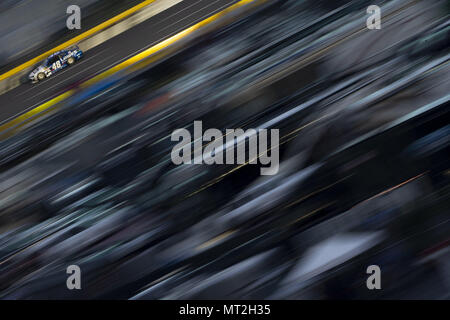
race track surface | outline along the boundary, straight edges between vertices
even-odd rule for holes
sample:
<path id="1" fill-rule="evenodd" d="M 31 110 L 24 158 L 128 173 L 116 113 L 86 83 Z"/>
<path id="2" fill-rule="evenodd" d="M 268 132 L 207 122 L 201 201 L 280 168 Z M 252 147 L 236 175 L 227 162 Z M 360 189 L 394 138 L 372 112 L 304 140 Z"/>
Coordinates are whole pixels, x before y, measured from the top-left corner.
<path id="1" fill-rule="evenodd" d="M 136 26 L 86 52 L 82 60 L 72 66 L 62 70 L 42 82 L 36 84 L 26 83 L 0 96 L 0 125 L 27 111 L 32 109 L 59 95 L 66 88 L 73 84 L 98 74 L 149 47 L 222 10 L 238 1 L 236 0 L 185 0 Z"/>

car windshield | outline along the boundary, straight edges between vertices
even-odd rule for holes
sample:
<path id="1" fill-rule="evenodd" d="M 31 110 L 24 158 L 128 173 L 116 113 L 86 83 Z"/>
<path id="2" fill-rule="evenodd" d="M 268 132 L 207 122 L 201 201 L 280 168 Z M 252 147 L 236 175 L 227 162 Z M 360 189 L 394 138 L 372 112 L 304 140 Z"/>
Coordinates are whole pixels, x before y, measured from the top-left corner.
<path id="1" fill-rule="evenodd" d="M 32 70 L 34 70 L 42 65 L 47 61 L 45 60 L 41 60 L 32 67 Z"/>

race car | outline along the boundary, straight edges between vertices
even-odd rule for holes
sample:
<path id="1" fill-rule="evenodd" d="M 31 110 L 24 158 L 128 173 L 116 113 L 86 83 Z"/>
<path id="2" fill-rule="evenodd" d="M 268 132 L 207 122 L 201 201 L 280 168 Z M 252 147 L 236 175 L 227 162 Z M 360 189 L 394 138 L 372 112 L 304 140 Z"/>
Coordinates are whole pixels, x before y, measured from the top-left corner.
<path id="1" fill-rule="evenodd" d="M 82 50 L 79 49 L 78 46 L 74 46 L 74 47 L 56 52 L 52 54 L 46 59 L 43 62 L 39 63 L 29 75 L 28 78 L 34 83 L 41 81 L 49 77 L 53 74 L 73 64 L 82 58 L 83 54 Z"/>

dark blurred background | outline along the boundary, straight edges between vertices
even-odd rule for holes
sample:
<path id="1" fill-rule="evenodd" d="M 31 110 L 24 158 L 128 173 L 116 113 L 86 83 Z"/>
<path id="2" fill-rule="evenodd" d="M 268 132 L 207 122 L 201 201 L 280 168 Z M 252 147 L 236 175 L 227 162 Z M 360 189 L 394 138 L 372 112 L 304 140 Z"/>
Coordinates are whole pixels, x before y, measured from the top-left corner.
<path id="1" fill-rule="evenodd" d="M 225 16 L 206 33 L 198 32 L 166 55 L 140 63 L 89 86 L 74 85 L 77 91 L 48 115 L 17 132 L 3 136 L 0 147 L 0 297 L 6 299 L 450 299 L 449 125 L 449 10 L 448 1 L 323 1 L 273 0 Z M 263 128 L 280 130 L 280 170 L 275 176 L 260 176 L 260 165 L 174 165 L 169 154 L 176 143 L 169 138 L 173 131 L 182 127 L 192 131 L 193 121 L 202 120 L 204 128 Z M 46 45 L 47 37 L 25 31 L 36 23 L 56 31 L 56 22 L 49 5 L 40 20 L 18 27 L 0 17 L 3 62 L 10 67 L 24 53 Z M 77 264 L 82 269 L 82 290 L 66 289 L 66 267 Z M 366 29 L 367 7 L 372 4 L 380 5 L 382 11 L 381 30 Z M 366 285 L 369 265 L 379 265 L 381 272 L 381 290 L 369 290 Z M 6 2 L 0 6 L 1 14 L 10 16 L 37 1 Z M 35 39 L 32 47 L 17 33 L 22 31 Z M 112 54 L 114 42 L 107 42 L 105 55 Z M 105 1 L 87 1 L 92 9 Z M 129 30 L 130 34 L 144 32 L 137 27 Z M 64 1 L 49 1 L 54 5 L 65 6 Z"/>

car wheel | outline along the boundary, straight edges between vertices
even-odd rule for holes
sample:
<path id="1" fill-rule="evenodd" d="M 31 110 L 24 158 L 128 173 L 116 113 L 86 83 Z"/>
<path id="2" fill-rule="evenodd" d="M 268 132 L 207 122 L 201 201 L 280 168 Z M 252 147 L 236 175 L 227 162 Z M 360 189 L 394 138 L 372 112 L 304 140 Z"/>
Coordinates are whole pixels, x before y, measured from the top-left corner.
<path id="1" fill-rule="evenodd" d="M 75 61 L 76 60 L 72 57 L 70 57 L 67 61 L 69 65 L 72 65 Z"/>
<path id="2" fill-rule="evenodd" d="M 41 73 L 38 74 L 37 77 L 38 80 L 41 81 L 45 78 L 45 74 L 41 72 Z"/>

